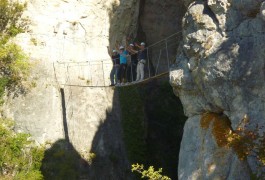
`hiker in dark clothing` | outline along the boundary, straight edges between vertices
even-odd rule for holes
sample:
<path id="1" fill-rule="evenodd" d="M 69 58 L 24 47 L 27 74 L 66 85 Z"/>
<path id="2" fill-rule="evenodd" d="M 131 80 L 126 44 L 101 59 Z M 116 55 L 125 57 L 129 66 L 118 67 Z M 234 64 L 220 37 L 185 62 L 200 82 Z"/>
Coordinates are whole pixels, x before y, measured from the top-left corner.
<path id="1" fill-rule="evenodd" d="M 128 49 L 131 61 L 130 59 L 130 62 L 128 63 L 127 72 L 127 80 L 128 82 L 132 82 L 136 80 L 136 69 L 138 61 L 137 58 L 137 53 L 132 52 L 131 49 L 134 49 L 134 44 L 130 44 L 130 47 Z"/>
<path id="2" fill-rule="evenodd" d="M 113 66 L 110 74 L 111 86 L 113 86 L 119 82 L 120 82 L 120 78 L 118 77 L 120 77 L 119 73 L 120 63 L 120 56 L 115 49 L 114 51 L 113 49 L 112 58 Z"/>

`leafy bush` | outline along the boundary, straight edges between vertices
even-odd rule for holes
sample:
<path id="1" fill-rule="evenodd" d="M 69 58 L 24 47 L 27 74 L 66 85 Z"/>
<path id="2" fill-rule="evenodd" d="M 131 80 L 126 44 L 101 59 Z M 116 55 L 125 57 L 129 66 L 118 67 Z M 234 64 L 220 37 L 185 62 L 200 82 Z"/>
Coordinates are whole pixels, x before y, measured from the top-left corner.
<path id="1" fill-rule="evenodd" d="M 162 168 L 160 168 L 156 171 L 153 166 L 151 166 L 146 170 L 144 169 L 144 165 L 134 164 L 132 166 L 132 172 L 135 172 L 133 171 L 140 173 L 142 175 L 141 178 L 146 178 L 150 180 L 170 180 L 172 179 L 168 177 L 161 174 L 162 172 Z"/>
<path id="2" fill-rule="evenodd" d="M 23 52 L 20 47 L 13 43 L 1 44 L 0 42 L 0 86 L 1 84 L 0 90 L 0 94 L 1 96 L 3 91 L 6 87 L 9 91 L 10 92 L 14 92 L 18 90 L 24 90 L 25 86 L 25 82 L 27 78 L 29 75 L 29 71 L 31 66 L 26 55 Z"/>
<path id="3" fill-rule="evenodd" d="M 16 133 L 12 130 L 13 128 L 13 122 L 9 120 L 0 119 L 0 179 L 29 179 L 35 180 L 42 179 L 43 177 L 40 170 L 42 160 L 44 156 L 44 148 L 40 148 L 33 145 L 33 142 L 29 140 L 30 135 L 23 133 Z"/>
<path id="4" fill-rule="evenodd" d="M 6 88 L 7 88 L 9 93 L 14 92 L 20 92 L 26 89 L 25 83 L 24 83 L 28 76 L 31 65 L 30 64 L 27 57 L 20 47 L 11 41 L 13 37 L 22 32 L 23 32 L 26 27 L 27 21 L 21 18 L 23 12 L 26 6 L 25 4 L 21 4 L 17 2 L 12 2 L 8 0 L 1 0 L 0 5 L 0 65 L 0 98 L 2 97 Z"/>
<path id="5" fill-rule="evenodd" d="M 1 0 L 0 3 L 0 32 L 3 40 L 3 37 L 8 39 L 9 37 L 13 37 L 22 32 L 23 32 L 26 27 L 27 20 L 21 18 L 23 12 L 26 6 L 26 4 L 22 4 L 18 2 L 12 2 L 8 0 Z"/>
<path id="6" fill-rule="evenodd" d="M 26 6 L 25 4 L 21 4 L 18 2 L 12 2 L 8 0 L 1 0 L 0 3 L 0 71 L 0 102 L 3 102 L 2 98 L 7 88 L 8 93 L 15 92 L 19 92 L 16 90 L 24 90 L 24 82 L 27 78 L 29 74 L 30 64 L 27 57 L 19 46 L 12 42 L 12 38 L 26 29 L 26 20 L 22 19 L 21 16 Z M 44 148 L 39 148 L 33 145 L 33 142 L 29 140 L 30 136 L 24 133 L 15 133 L 13 130 L 13 122 L 9 120 L 0 119 L 0 179 L 26 179 L 33 180 L 43 179 L 43 177 L 40 170 L 41 162 L 44 156 Z"/>

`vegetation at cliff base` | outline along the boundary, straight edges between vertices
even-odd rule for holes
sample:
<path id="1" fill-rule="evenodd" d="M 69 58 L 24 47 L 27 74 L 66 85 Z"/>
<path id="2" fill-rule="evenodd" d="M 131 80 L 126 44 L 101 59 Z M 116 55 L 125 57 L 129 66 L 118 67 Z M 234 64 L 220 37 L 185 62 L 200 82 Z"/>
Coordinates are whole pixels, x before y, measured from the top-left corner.
<path id="1" fill-rule="evenodd" d="M 30 68 L 30 64 L 27 57 L 19 46 L 13 42 L 13 38 L 20 33 L 26 28 L 26 21 L 21 18 L 23 12 L 26 6 L 25 4 L 21 4 L 18 2 L 12 2 L 8 0 L 1 0 L 0 3 L 0 72 L 0 102 L 3 103 L 3 96 L 5 92 L 17 94 L 22 93 L 25 88 L 25 81 L 29 75 Z M 22 179 L 33 180 L 44 179 L 40 170 L 43 157 L 44 157 L 44 148 L 35 146 L 33 141 L 30 140 L 30 135 L 23 133 L 18 133 L 14 132 L 14 125 L 13 121 L 5 119 L 0 119 L 0 179 Z"/>
<path id="2" fill-rule="evenodd" d="M 172 179 L 164 175 L 162 175 L 162 168 L 160 168 L 157 170 L 152 166 L 151 165 L 148 169 L 144 169 L 144 165 L 137 164 L 133 164 L 132 167 L 132 172 L 137 172 L 141 174 L 141 177 L 142 179 L 147 178 L 151 180 L 170 180 Z"/>
<path id="3" fill-rule="evenodd" d="M 23 133 L 16 133 L 12 130 L 14 125 L 12 121 L 3 119 L 0 119 L 0 179 L 21 179 L 34 180 L 38 180 L 43 178 L 42 174 L 40 170 L 41 165 L 44 154 L 44 148 L 34 146 L 32 141 L 30 141 L 30 135 Z"/>

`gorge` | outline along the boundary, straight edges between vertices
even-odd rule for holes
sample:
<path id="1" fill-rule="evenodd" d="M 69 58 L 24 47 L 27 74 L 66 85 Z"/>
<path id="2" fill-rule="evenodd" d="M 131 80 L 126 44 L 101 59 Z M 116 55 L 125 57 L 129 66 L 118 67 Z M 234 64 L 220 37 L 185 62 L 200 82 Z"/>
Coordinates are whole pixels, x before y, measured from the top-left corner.
<path id="1" fill-rule="evenodd" d="M 26 31 L 17 35 L 14 41 L 21 46 L 34 65 L 29 80 L 35 83 L 35 87 L 25 94 L 17 96 L 6 96 L 1 113 L 3 117 L 12 118 L 16 122 L 15 131 L 30 133 L 39 144 L 49 143 L 51 148 L 44 153 L 53 156 L 56 148 L 70 149 L 78 160 L 78 179 L 135 179 L 130 170 L 130 164 L 139 162 L 143 159 L 156 159 L 159 166 L 172 166 L 165 171 L 173 179 L 250 179 L 254 176 L 258 178 L 264 178 L 264 166 L 261 166 L 256 154 L 252 152 L 241 160 L 237 150 L 228 146 L 230 141 L 226 140 L 223 146 L 222 139 L 237 129 L 255 131 L 258 126 L 258 134 L 262 136 L 264 131 L 265 103 L 265 0 L 163 0 L 52 0 L 20 0 L 28 4 L 22 16 L 30 20 Z M 145 84 L 127 87 L 107 87 L 110 83 L 108 77 L 112 65 L 109 50 L 114 49 L 117 44 L 124 45 L 129 41 L 147 42 L 147 46 L 155 43 L 177 32 L 181 32 L 176 41 L 178 46 L 171 51 L 173 58 L 168 77 Z M 45 158 L 49 173 L 44 175 L 48 180 L 55 171 L 60 172 L 60 166 L 54 168 Z M 95 153 L 96 157 L 91 165 L 84 157 L 90 153 Z M 146 160 L 147 165 L 152 165 L 152 160 Z M 155 52 L 149 56 L 155 59 Z M 216 129 L 226 130 L 216 133 Z M 178 98 L 173 96 L 171 89 Z M 166 159 L 172 157 L 171 161 Z"/>

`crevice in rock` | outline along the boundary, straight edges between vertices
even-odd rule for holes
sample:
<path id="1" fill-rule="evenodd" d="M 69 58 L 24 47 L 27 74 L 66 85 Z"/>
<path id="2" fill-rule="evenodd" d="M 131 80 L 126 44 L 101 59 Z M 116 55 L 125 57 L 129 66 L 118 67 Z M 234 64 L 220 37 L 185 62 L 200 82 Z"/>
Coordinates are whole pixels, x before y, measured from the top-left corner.
<path id="1" fill-rule="evenodd" d="M 64 89 L 62 88 L 60 88 L 61 99 L 62 111 L 63 124 L 65 137 L 66 142 L 70 143 L 68 131 L 67 117 L 66 114 L 65 98 L 65 96 Z"/>
<path id="2" fill-rule="evenodd" d="M 204 14 L 208 15 L 211 19 L 212 18 L 213 21 L 217 28 L 217 32 L 221 35 L 223 36 L 222 29 L 220 28 L 220 24 L 218 19 L 217 18 L 215 14 L 212 10 L 208 5 L 207 2 L 204 2 L 204 8 L 205 6 L 203 13 Z"/>
<path id="3" fill-rule="evenodd" d="M 209 16 L 213 19 L 214 23 L 219 26 L 219 22 L 216 16 L 209 6 L 208 7 L 207 3 L 204 3 L 205 8 L 204 9 L 203 13 Z"/>

